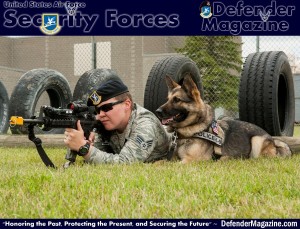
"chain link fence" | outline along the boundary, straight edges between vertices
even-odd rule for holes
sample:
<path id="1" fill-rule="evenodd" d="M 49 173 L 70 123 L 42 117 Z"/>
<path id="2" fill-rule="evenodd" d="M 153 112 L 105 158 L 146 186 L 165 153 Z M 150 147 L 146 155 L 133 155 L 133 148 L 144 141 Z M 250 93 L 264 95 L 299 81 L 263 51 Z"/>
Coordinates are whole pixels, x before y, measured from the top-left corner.
<path id="1" fill-rule="evenodd" d="M 275 36 L 269 37 L 194 37 L 172 36 L 68 36 L 64 37 L 56 36 L 47 36 L 43 37 L 0 37 L 0 79 L 10 96 L 20 77 L 26 72 L 32 69 L 41 68 L 55 69 L 66 77 L 70 85 L 71 91 L 73 91 L 78 80 L 83 73 L 93 68 L 109 68 L 114 69 L 128 86 L 136 102 L 143 105 L 144 97 L 144 91 L 148 75 L 155 61 L 167 56 L 176 55 L 186 55 L 195 61 L 201 70 L 205 95 L 205 99 L 214 106 L 216 117 L 224 114 L 238 118 L 238 95 L 239 79 L 243 62 L 250 53 L 266 51 L 283 51 L 287 54 L 295 78 L 296 122 L 300 123 L 300 71 L 299 67 L 300 55 L 300 37 L 279 37 Z M 43 94 L 39 100 L 38 105 L 48 102 L 47 94 Z"/>

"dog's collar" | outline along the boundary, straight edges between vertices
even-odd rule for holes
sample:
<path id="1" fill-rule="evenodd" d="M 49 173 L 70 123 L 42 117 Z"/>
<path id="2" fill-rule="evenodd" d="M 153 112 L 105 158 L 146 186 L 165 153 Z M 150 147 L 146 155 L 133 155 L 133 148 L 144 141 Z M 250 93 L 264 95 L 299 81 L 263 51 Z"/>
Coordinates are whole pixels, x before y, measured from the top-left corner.
<path id="1" fill-rule="evenodd" d="M 219 146 L 223 145 L 222 144 L 222 138 L 218 136 L 218 124 L 216 120 L 213 120 L 211 124 L 205 131 L 201 131 L 197 133 L 194 134 L 193 137 L 204 139 L 214 143 L 215 144 Z M 213 133 L 210 133 L 210 128 Z"/>

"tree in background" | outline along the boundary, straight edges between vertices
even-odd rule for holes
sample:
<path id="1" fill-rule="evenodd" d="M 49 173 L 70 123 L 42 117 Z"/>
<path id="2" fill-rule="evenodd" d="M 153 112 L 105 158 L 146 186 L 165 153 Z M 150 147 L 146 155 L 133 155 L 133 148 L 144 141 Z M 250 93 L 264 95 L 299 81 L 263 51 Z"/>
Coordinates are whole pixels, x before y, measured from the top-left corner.
<path id="1" fill-rule="evenodd" d="M 215 108 L 221 107 L 227 110 L 235 112 L 238 111 L 238 92 L 239 82 L 242 64 L 241 53 L 241 43 L 237 41 L 237 37 L 227 36 L 190 36 L 186 38 L 184 46 L 181 48 L 177 48 L 176 51 L 192 59 L 198 66 L 201 74 L 204 91 L 205 100 Z"/>

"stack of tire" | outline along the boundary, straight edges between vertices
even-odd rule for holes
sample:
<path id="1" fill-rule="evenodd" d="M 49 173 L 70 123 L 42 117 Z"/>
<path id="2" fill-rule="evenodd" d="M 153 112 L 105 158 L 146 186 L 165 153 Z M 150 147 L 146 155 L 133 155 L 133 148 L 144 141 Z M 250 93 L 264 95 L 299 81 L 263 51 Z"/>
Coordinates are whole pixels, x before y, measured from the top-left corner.
<path id="1" fill-rule="evenodd" d="M 256 124 L 261 127 L 273 136 L 293 136 L 295 120 L 295 97 L 293 76 L 288 59 L 284 52 L 280 51 L 269 51 L 267 52 L 253 53 L 248 56 L 244 64 L 239 89 L 239 116 L 241 120 Z"/>
<path id="2" fill-rule="evenodd" d="M 0 134 L 5 133 L 6 133 L 9 127 L 9 122 L 8 118 L 9 112 L 9 97 L 7 92 L 6 89 L 1 81 L 0 82 Z"/>
<path id="3" fill-rule="evenodd" d="M 38 109 L 36 105 L 42 94 L 47 93 L 49 98 L 50 104 L 44 104 L 57 108 L 66 108 L 71 101 L 81 101 L 86 102 L 88 97 L 97 85 L 110 79 L 115 78 L 119 78 L 113 70 L 107 69 L 95 69 L 85 72 L 79 79 L 74 89 L 73 96 L 67 79 L 58 71 L 50 69 L 34 69 L 22 75 L 12 93 L 9 105 L 9 117 L 14 116 L 20 116 L 27 119 L 37 115 L 35 111 Z M 39 127 L 35 127 L 35 134 L 56 134 L 63 133 L 64 129 L 52 129 L 46 131 Z M 13 134 L 28 134 L 27 127 L 25 126 L 11 126 L 10 129 Z M 6 117 L 6 123 L 8 124 L 7 114 Z M 3 133 L 8 130 L 6 129 Z"/>
<path id="4" fill-rule="evenodd" d="M 34 69 L 29 71 L 22 75 L 12 93 L 10 100 L 10 104 L 9 108 L 10 112 L 10 116 L 20 116 L 27 119 L 37 115 L 35 112 L 37 103 L 42 94 L 45 92 L 47 93 L 50 101 L 50 106 L 58 108 L 59 107 L 63 107 L 65 108 L 72 98 L 72 95 L 69 84 L 65 77 L 60 73 L 54 70 L 48 69 Z M 11 132 L 14 134 L 20 134 L 27 133 L 27 129 L 25 125 L 23 126 L 11 126 Z M 60 133 L 63 131 L 60 129 L 52 129 L 46 133 L 52 134 L 56 133 Z M 35 132 L 39 134 L 39 133 L 43 133 L 42 129 L 36 128 Z"/>
<path id="5" fill-rule="evenodd" d="M 253 123 L 263 128 L 270 134 L 274 136 L 292 136 L 293 132 L 295 116 L 295 105 L 293 79 L 291 69 L 287 57 L 283 52 L 277 51 L 272 51 L 268 52 L 254 53 L 248 56 L 244 64 L 239 89 L 239 115 L 241 120 Z M 72 101 L 80 100 L 84 102 L 88 100 L 88 96 L 94 90 L 96 86 L 110 79 L 116 79 L 120 77 L 112 70 L 108 69 L 95 69 L 85 72 L 79 79 L 72 95 L 68 81 L 62 74 L 54 70 L 48 69 L 34 69 L 24 74 L 20 79 L 13 91 L 9 102 L 7 93 L 4 86 L 0 83 L 0 133 L 6 133 L 8 126 L 8 117 L 15 115 L 30 118 L 35 115 L 36 105 L 41 95 L 45 92 L 49 95 L 50 106 L 64 108 Z M 144 107 L 153 112 L 161 105 L 166 102 L 167 94 L 167 87 L 165 83 L 165 76 L 169 74 L 177 83 L 181 84 L 185 75 L 189 73 L 192 77 L 198 88 L 202 96 L 204 95 L 200 72 L 195 62 L 188 58 L 180 56 L 170 56 L 159 60 L 154 64 L 149 74 L 146 85 L 144 97 Z M 16 126 L 11 128 L 11 132 L 15 134 L 28 133 L 25 127 Z M 45 131 L 37 128 L 36 133 L 62 133 L 64 130 L 54 129 L 49 131 Z"/>
<path id="6" fill-rule="evenodd" d="M 242 71 L 239 89 L 239 116 L 240 120 L 249 122 L 257 125 L 264 129 L 272 136 L 293 136 L 295 117 L 295 105 L 293 79 L 292 72 L 286 55 L 280 51 L 263 52 L 250 54 L 246 59 Z M 172 57 L 167 57 L 157 61 L 152 68 L 147 81 L 144 98 L 144 106 L 153 112 L 167 100 L 167 87 L 164 80 L 166 75 L 171 76 L 177 83 L 181 84 L 184 76 L 189 72 L 193 77 L 193 79 L 203 96 L 203 88 L 201 83 L 201 79 L 199 71 L 195 63 L 187 57 L 174 56 Z"/>

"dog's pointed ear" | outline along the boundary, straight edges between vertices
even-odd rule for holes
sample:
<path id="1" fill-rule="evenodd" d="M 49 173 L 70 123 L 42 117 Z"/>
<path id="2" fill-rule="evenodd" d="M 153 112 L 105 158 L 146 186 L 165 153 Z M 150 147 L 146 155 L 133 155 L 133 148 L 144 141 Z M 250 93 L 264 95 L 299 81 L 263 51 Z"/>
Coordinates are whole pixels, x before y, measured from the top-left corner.
<path id="1" fill-rule="evenodd" d="M 183 85 L 182 83 L 182 88 L 187 92 L 191 91 L 192 90 L 198 90 L 196 85 L 192 78 L 193 77 L 189 74 L 187 74 L 184 78 Z"/>
<path id="2" fill-rule="evenodd" d="M 196 92 L 198 92 L 198 89 L 190 74 L 187 74 L 184 78 L 182 86 L 182 88 L 187 94 L 192 96 L 192 93 L 196 93 L 200 95 L 201 94 Z"/>
<path id="3" fill-rule="evenodd" d="M 179 86 L 179 84 L 178 84 L 168 75 L 167 74 L 165 78 L 168 89 L 170 91 L 175 88 Z"/>

